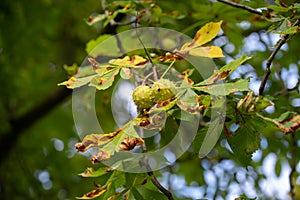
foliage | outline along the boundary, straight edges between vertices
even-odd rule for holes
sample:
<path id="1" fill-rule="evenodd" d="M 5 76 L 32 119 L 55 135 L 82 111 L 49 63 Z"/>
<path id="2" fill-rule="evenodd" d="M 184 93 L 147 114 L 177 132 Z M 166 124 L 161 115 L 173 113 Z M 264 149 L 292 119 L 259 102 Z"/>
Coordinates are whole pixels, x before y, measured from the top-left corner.
<path id="1" fill-rule="evenodd" d="M 264 117 L 262 112 L 268 107 L 274 105 L 270 98 L 256 95 L 248 89 L 249 79 L 240 79 L 230 80 L 229 77 L 238 67 L 251 58 L 244 55 L 214 71 L 210 77 L 199 82 L 197 82 L 189 77 L 193 74 L 185 72 L 194 70 L 187 67 L 182 74 L 182 78 L 176 84 L 176 93 L 165 98 L 167 93 L 159 93 L 154 95 L 152 91 L 159 91 L 163 88 L 156 89 L 156 82 L 152 83 L 149 79 L 152 74 L 155 81 L 162 81 L 164 76 L 169 73 L 171 68 L 182 60 L 189 56 L 195 56 L 213 58 L 219 58 L 224 56 L 219 46 L 203 46 L 217 36 L 221 29 L 222 20 L 215 23 L 210 21 L 197 31 L 192 41 L 185 43 L 177 50 L 177 48 L 159 56 L 154 64 L 148 54 L 148 50 L 144 49 L 146 54 L 126 56 L 116 59 L 112 59 L 100 65 L 94 58 L 89 58 L 91 72 L 89 76 L 85 76 L 78 72 L 67 81 L 60 84 L 72 89 L 81 87 L 87 84 L 99 90 L 104 90 L 110 87 L 121 70 L 120 77 L 124 79 L 131 79 L 136 84 L 140 84 L 134 76 L 138 73 L 135 68 L 153 68 L 153 72 L 145 76 L 142 84 L 148 83 L 144 91 L 134 92 L 134 100 L 138 107 L 138 116 L 111 133 L 104 134 L 100 133 L 87 135 L 82 142 L 75 144 L 78 151 L 83 152 L 94 146 L 99 147 L 98 152 L 92 158 L 92 163 L 101 162 L 112 159 L 121 151 L 131 151 L 141 145 L 145 151 L 148 146 L 153 146 L 153 140 L 145 142 L 137 131 L 137 126 L 142 130 L 155 129 L 162 130 L 164 124 L 159 122 L 164 119 L 152 113 L 160 113 L 162 109 L 167 112 L 167 118 L 182 120 L 187 120 L 189 115 L 201 114 L 208 122 L 211 116 L 207 113 L 213 112 L 215 98 L 219 96 L 227 96 L 227 108 L 225 117 L 224 132 L 233 154 L 233 159 L 237 159 L 244 167 L 250 165 L 253 153 L 259 149 L 261 141 L 261 134 L 266 123 L 271 122 L 274 130 L 282 131 L 286 134 L 292 133 L 299 130 L 299 115 L 295 113 L 289 114 L 290 112 L 283 113 L 281 117 L 274 119 Z M 129 179 L 136 183 L 136 176 L 141 176 L 118 171 L 119 167 L 133 160 L 116 160 L 113 168 L 100 168 L 96 171 L 89 167 L 83 175 L 87 177 L 101 177 L 105 175 L 112 176 L 94 190 L 84 195 L 79 199 L 90 199 L 98 197 L 113 199 L 123 196 L 127 199 L 139 199 L 144 197 L 140 191 L 144 186 L 139 180 L 136 184 L 125 184 Z M 121 13 L 124 14 L 133 15 L 137 7 L 142 2 L 133 2 L 131 3 L 117 3 L 119 7 L 110 15 L 102 14 L 90 19 L 88 24 L 93 25 L 102 21 L 102 26 L 105 27 Z M 200 147 L 200 155 L 205 156 L 211 149 L 220 137 L 213 138 L 204 131 L 208 126 L 201 127 L 198 135 L 202 135 L 202 141 L 196 141 L 205 146 L 212 145 L 203 151 Z M 297 26 L 290 27 L 283 24 L 288 22 L 279 21 L 272 19 L 279 25 L 271 29 L 280 28 L 276 33 L 285 34 L 294 34 L 298 32 Z M 156 15 L 154 8 L 158 9 L 157 5 L 143 4 L 142 10 L 138 11 L 137 19 L 129 23 L 140 23 L 145 18 L 142 13 L 149 9 L 150 15 Z M 155 67 L 157 63 L 168 64 L 165 71 L 158 75 Z M 279 9 L 274 5 L 267 8 L 281 12 L 286 12 L 290 9 Z M 201 101 L 206 95 L 210 95 L 209 103 Z M 233 124 L 239 127 L 233 132 L 228 128 Z M 166 129 L 171 130 L 176 127 L 165 124 Z M 187 113 L 178 117 L 177 112 Z M 158 143 L 165 144 L 164 137 Z M 152 101 L 144 104 L 140 101 L 148 101 Z M 114 3 L 107 6 L 109 10 Z M 137 34 L 139 42 L 143 42 Z M 213 121 L 210 125 L 215 126 Z M 124 179 L 119 177 L 125 175 Z M 158 185 L 154 183 L 162 192 Z M 93 46 L 97 45 L 94 41 Z M 143 176 L 147 176 L 146 172 Z M 165 194 L 169 198 L 173 198 Z"/>
<path id="2" fill-rule="evenodd" d="M 278 198 L 286 199 L 289 191 L 293 200 L 300 193 L 298 183 L 299 173 L 296 169 L 300 159 L 295 156 L 299 151 L 298 141 L 299 137 L 299 59 L 297 53 L 299 49 L 299 3 L 292 1 L 231 1 L 235 4 L 248 6 L 247 8 L 228 5 L 221 1 L 176 1 L 176 7 L 173 1 L 102 1 L 102 5 L 88 0 L 74 3 L 62 1 L 47 1 L 25 3 L 20 1 L 3 1 L 0 6 L 3 11 L 0 15 L 1 26 L 8 28 L 0 31 L 2 93 L 0 106 L 1 120 L 0 135 L 16 130 L 14 122 L 18 117 L 28 113 L 46 96 L 56 89 L 56 83 L 71 89 L 96 88 L 95 109 L 104 133 L 100 133 L 94 128 L 79 142 L 74 137 L 70 100 L 48 114 L 20 136 L 16 134 L 12 153 L 7 153 L 7 163 L 1 163 L 1 170 L 7 172 L 1 176 L 1 192 L 4 198 L 15 199 L 40 197 L 46 199 L 56 196 L 60 199 L 73 198 L 85 192 L 79 199 L 162 199 L 217 198 L 256 199 L 278 195 Z M 152 172 L 146 161 L 138 167 L 149 172 L 139 173 L 124 172 L 125 167 L 132 166 L 134 171 L 137 164 L 131 156 L 133 152 L 152 151 L 169 144 L 175 136 L 182 122 L 190 122 L 199 117 L 198 128 L 191 145 L 179 159 L 169 161 L 169 166 Z M 150 93 L 157 92 L 149 105 L 139 107 L 135 117 L 125 117 L 119 122 L 114 122 L 111 101 L 116 100 L 120 110 L 119 115 L 128 114 L 125 101 L 114 95 L 114 89 L 120 80 L 125 80 L 137 87 L 145 85 L 150 88 Z M 190 41 L 176 41 L 170 36 L 164 38 L 160 44 L 173 47 L 165 50 L 144 49 L 129 51 L 133 47 L 148 40 L 134 31 L 131 40 L 111 40 L 115 34 L 128 30 L 134 30 L 138 27 L 162 27 L 176 30 L 192 37 Z M 289 187 L 295 187 L 277 193 L 268 191 L 265 184 L 270 178 L 264 167 L 272 155 L 276 162 L 270 169 L 277 176 L 290 181 Z M 212 58 L 218 67 L 201 77 L 198 71 L 211 64 Z M 171 80 L 174 86 L 158 87 L 153 85 L 162 80 Z M 201 59 L 201 66 L 193 66 L 185 61 L 189 59 Z M 221 119 L 222 123 L 220 135 L 209 134 L 209 127 L 217 127 L 212 132 L 219 132 Z M 287 162 L 292 170 L 290 177 L 284 177 Z M 270 63 L 271 75 L 265 79 L 266 63 Z M 258 87 L 266 79 L 262 94 L 258 95 Z M 106 41 L 112 41 L 102 49 L 97 49 L 98 45 Z M 142 137 L 153 132 L 159 132 L 159 137 Z M 84 55 L 84 43 L 88 58 L 78 67 Z M 73 175 L 85 169 L 80 175 L 91 179 L 82 179 Z M 197 195 L 188 192 L 194 188 L 202 193 Z M 91 153 L 92 168 L 85 157 Z M 62 141 L 65 147 L 60 152 L 58 143 Z M 120 161 L 118 155 L 129 155 L 126 159 Z M 175 80 L 170 79 L 175 71 L 179 72 Z M 66 75 L 63 68 L 68 72 L 68 80 L 62 81 Z M 48 172 L 50 176 L 47 180 L 41 178 Z M 76 147 L 80 154 L 74 154 L 74 143 Z M 21 187 L 14 189 L 9 186 L 17 184 Z M 284 47 L 276 49 L 283 40 Z M 212 117 L 217 110 L 217 121 Z M 248 8 L 258 9 L 253 13 Z M 160 187 L 168 189 L 171 195 Z M 82 21 L 83 17 L 86 21 L 87 27 Z M 269 58 L 274 51 L 276 56 Z M 106 167 L 107 162 L 114 164 Z"/>

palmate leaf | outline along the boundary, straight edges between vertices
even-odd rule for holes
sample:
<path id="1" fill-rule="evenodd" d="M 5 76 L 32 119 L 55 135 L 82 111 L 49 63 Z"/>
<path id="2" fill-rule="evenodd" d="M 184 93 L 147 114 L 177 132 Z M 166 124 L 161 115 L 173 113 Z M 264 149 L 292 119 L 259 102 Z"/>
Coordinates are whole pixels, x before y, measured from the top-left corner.
<path id="1" fill-rule="evenodd" d="M 249 79 L 240 79 L 235 82 L 230 83 L 218 84 L 214 84 L 206 86 L 204 86 L 194 87 L 194 89 L 213 95 L 227 95 L 240 91 L 249 91 L 248 85 L 249 83 Z"/>
<path id="2" fill-rule="evenodd" d="M 184 44 L 178 53 L 183 55 L 187 53 L 187 54 L 195 56 L 204 57 L 215 58 L 220 57 L 224 57 L 224 56 L 220 47 L 214 46 L 208 46 L 202 47 L 202 44 L 203 45 L 210 41 L 217 36 L 218 33 L 220 32 L 221 28 L 222 21 L 216 23 L 212 22 L 209 23 L 204 26 L 199 30 L 197 32 L 192 42 L 191 42 Z"/>
<path id="3" fill-rule="evenodd" d="M 252 58 L 245 55 L 242 55 L 241 57 L 227 64 L 220 69 L 219 70 L 215 70 L 213 74 L 207 79 L 195 85 L 196 86 L 209 85 L 215 83 L 219 81 L 224 80 L 238 67 L 246 61 Z"/>

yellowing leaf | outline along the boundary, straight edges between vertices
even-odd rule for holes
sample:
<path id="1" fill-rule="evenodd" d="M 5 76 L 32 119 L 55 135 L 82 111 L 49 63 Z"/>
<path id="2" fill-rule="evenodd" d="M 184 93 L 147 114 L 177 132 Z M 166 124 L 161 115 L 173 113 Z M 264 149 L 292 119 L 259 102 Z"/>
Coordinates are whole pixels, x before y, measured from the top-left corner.
<path id="1" fill-rule="evenodd" d="M 198 45 L 202 45 L 205 44 L 210 41 L 214 38 L 216 37 L 219 32 L 221 28 L 222 20 L 221 21 L 216 23 L 212 22 L 208 23 L 199 30 L 196 34 L 194 38 L 194 40 Z"/>
<path id="2" fill-rule="evenodd" d="M 109 61 L 109 64 L 114 65 L 120 67 L 129 67 L 133 68 L 144 67 L 144 65 L 149 61 L 141 56 L 135 55 L 130 58 L 129 56 L 125 56 L 124 58 L 118 59 L 113 59 Z"/>
<path id="3" fill-rule="evenodd" d="M 207 47 L 202 47 L 194 48 L 190 50 L 189 49 L 189 54 L 194 56 L 205 57 L 213 58 L 224 57 L 224 56 L 220 47 L 214 46 L 205 46 Z"/>
<path id="4" fill-rule="evenodd" d="M 93 78 L 90 82 L 89 86 L 91 86 L 95 87 L 99 90 L 104 90 L 108 88 L 112 85 L 116 75 L 119 73 L 119 68 L 114 68 L 110 70 L 101 75 L 98 75 Z"/>
<path id="5" fill-rule="evenodd" d="M 111 184 L 112 183 L 108 183 L 106 186 L 100 189 L 96 189 L 89 192 L 85 194 L 81 197 L 76 197 L 76 199 L 93 199 L 100 196 L 101 195 L 106 192 Z"/>
<path id="6" fill-rule="evenodd" d="M 77 143 L 75 146 L 77 150 L 81 152 L 85 152 L 88 149 L 92 147 L 99 146 L 103 145 L 107 143 L 113 139 L 119 134 L 121 133 L 121 129 L 118 129 L 118 130 L 112 133 L 104 134 L 90 134 L 85 137 L 81 143 Z"/>
<path id="7" fill-rule="evenodd" d="M 63 85 L 70 89 L 72 89 L 80 87 L 84 85 L 85 85 L 91 81 L 91 79 L 92 79 L 97 75 L 91 75 L 93 76 L 89 76 L 80 78 L 71 77 L 68 81 L 64 81 L 64 82 L 58 84 L 58 86 L 59 86 Z"/>
<path id="8" fill-rule="evenodd" d="M 215 70 L 213 74 L 207 79 L 201 82 L 196 84 L 196 86 L 203 85 L 207 85 L 212 84 L 225 79 L 238 67 L 245 62 L 250 59 L 252 58 L 245 55 L 242 55 L 241 57 L 233 61 L 232 61 L 224 66 L 219 70 Z"/>

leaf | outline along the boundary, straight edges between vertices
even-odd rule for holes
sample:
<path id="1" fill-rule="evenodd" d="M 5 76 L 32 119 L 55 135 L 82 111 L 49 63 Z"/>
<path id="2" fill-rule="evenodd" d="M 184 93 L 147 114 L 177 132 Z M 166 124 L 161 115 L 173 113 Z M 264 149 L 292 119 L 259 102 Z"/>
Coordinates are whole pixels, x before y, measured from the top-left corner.
<path id="1" fill-rule="evenodd" d="M 140 68 L 144 67 L 148 60 L 140 56 L 136 55 L 135 55 L 130 58 L 129 56 L 125 56 L 124 58 L 118 59 L 113 59 L 109 61 L 109 64 L 120 67 L 135 68 Z"/>
<path id="2" fill-rule="evenodd" d="M 90 134 L 84 137 L 83 141 L 81 143 L 77 143 L 75 146 L 77 150 L 81 152 L 85 152 L 87 150 L 92 147 L 99 146 L 101 146 L 107 143 L 112 140 L 118 135 L 122 133 L 122 129 L 118 129 L 118 130 L 112 133 L 104 134 Z"/>
<path id="3" fill-rule="evenodd" d="M 224 66 L 219 70 L 215 70 L 213 74 L 207 79 L 195 85 L 195 86 L 206 85 L 212 84 L 225 79 L 238 67 L 243 63 L 248 60 L 252 58 L 245 55 L 242 55 L 241 57 L 233 61 L 232 61 Z"/>
<path id="4" fill-rule="evenodd" d="M 133 75 L 130 70 L 131 69 L 125 68 L 121 68 L 120 74 L 121 78 L 126 80 L 131 78 Z"/>
<path id="5" fill-rule="evenodd" d="M 240 110 L 241 113 L 247 114 L 251 114 L 259 112 L 266 108 L 266 107 L 274 105 L 268 98 L 261 96 L 253 95 L 255 94 L 251 91 L 249 92 L 248 92 L 245 98 L 240 100 L 237 105 L 237 109 Z"/>
<path id="6" fill-rule="evenodd" d="M 95 76 L 90 82 L 89 86 L 91 86 L 95 87 L 99 90 L 104 90 L 108 88 L 112 85 L 116 75 L 119 73 L 119 68 L 114 68 L 108 71 L 103 74 Z"/>
<path id="7" fill-rule="evenodd" d="M 197 32 L 194 38 L 194 40 L 198 45 L 202 45 L 205 44 L 210 41 L 217 36 L 221 29 L 222 19 L 221 21 L 216 23 L 212 22 L 208 23 L 199 30 Z"/>
<path id="8" fill-rule="evenodd" d="M 267 121 L 271 122 L 280 130 L 286 134 L 289 134 L 294 132 L 300 130 L 300 116 L 298 113 L 289 111 L 280 115 L 280 117 L 273 119 L 257 114 L 259 117 Z"/>
<path id="9" fill-rule="evenodd" d="M 189 54 L 195 56 L 204 57 L 215 58 L 224 57 L 224 56 L 220 47 L 214 46 L 208 46 L 204 47 L 200 47 L 194 48 L 189 50 Z"/>
<path id="10" fill-rule="evenodd" d="M 199 152 L 199 157 L 201 158 L 207 155 L 214 147 L 219 139 L 220 135 L 222 132 L 223 127 L 224 126 L 220 125 L 221 121 L 221 119 L 217 117 L 217 118 L 211 121 L 208 126 L 208 129 L 201 129 L 200 133 L 198 133 L 197 139 L 201 139 L 197 141 L 200 142 L 202 142 L 201 145 Z"/>
<path id="11" fill-rule="evenodd" d="M 232 83 L 216 84 L 205 86 L 203 86 L 195 87 L 193 88 L 199 91 L 205 92 L 209 94 L 218 96 L 219 95 L 227 95 L 240 91 L 249 91 L 248 85 L 249 83 L 249 79 L 240 79 L 237 81 Z"/>
<path id="12" fill-rule="evenodd" d="M 244 116 L 245 124 L 240 124 L 240 128 L 234 133 L 236 134 L 231 135 L 228 139 L 229 144 L 234 153 L 234 156 L 245 166 L 249 165 L 251 161 L 252 157 L 252 154 L 259 148 L 260 142 L 260 135 L 256 128 L 256 124 L 260 123 L 260 118 L 256 117 L 251 116 L 251 117 Z"/>
<path id="13" fill-rule="evenodd" d="M 91 25 L 95 25 L 94 24 L 103 20 L 107 17 L 107 14 L 99 14 L 96 16 L 90 16 L 88 19 L 87 24 L 91 26 Z"/>
<path id="14" fill-rule="evenodd" d="M 78 66 L 75 62 L 74 64 L 70 66 L 66 65 L 63 66 L 63 67 L 67 73 L 68 75 L 72 76 L 76 74 L 77 74 L 78 70 Z"/>
<path id="15" fill-rule="evenodd" d="M 105 40 L 113 36 L 109 35 L 110 34 L 103 34 L 102 36 L 102 34 L 95 40 L 90 40 L 86 45 L 86 49 L 85 49 L 88 54 L 89 54 L 101 43 Z"/>
<path id="16" fill-rule="evenodd" d="M 68 80 L 58 84 L 58 86 L 62 86 L 63 85 L 70 89 L 72 89 L 80 87 L 85 85 L 89 83 L 96 75 L 92 75 L 90 76 L 79 78 L 72 77 Z"/>
<path id="17" fill-rule="evenodd" d="M 290 9 L 291 8 L 293 7 L 286 8 L 281 6 L 271 5 L 269 6 L 267 6 L 267 8 L 273 10 L 273 11 L 282 12 L 288 12 Z"/>
<path id="18" fill-rule="evenodd" d="M 145 200 L 145 199 L 138 190 L 134 187 L 132 188 L 131 188 L 130 192 L 131 192 L 134 198 L 132 199 L 141 200 Z"/>
<path id="19" fill-rule="evenodd" d="M 89 167 L 84 171 L 85 172 L 79 174 L 80 176 L 85 177 L 98 177 L 110 172 L 112 171 L 110 169 L 106 167 L 102 167 L 95 171 L 93 168 Z"/>
<path id="20" fill-rule="evenodd" d="M 107 191 L 107 190 L 111 183 L 108 183 L 106 186 L 100 189 L 96 189 L 89 192 L 85 194 L 81 197 L 76 197 L 76 199 L 92 199 L 96 198 L 100 196 Z"/>
<path id="21" fill-rule="evenodd" d="M 197 100 L 198 96 L 191 88 L 189 88 L 184 91 L 184 92 L 179 98 L 177 102 L 178 107 L 182 110 L 191 114 L 199 114 L 199 105 Z"/>

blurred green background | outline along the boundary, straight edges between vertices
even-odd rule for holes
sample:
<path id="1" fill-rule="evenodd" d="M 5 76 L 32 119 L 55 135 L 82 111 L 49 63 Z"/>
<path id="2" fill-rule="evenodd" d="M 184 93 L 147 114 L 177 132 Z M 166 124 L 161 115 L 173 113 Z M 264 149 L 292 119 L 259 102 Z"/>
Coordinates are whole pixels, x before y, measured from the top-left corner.
<path id="1" fill-rule="evenodd" d="M 74 144 L 78 139 L 73 127 L 73 121 L 72 117 L 70 91 L 62 87 L 57 87 L 57 83 L 66 79 L 67 75 L 63 68 L 63 64 L 81 63 L 86 55 L 84 51 L 86 42 L 97 35 L 97 31 L 86 25 L 84 19 L 99 6 L 100 2 L 91 0 L 64 1 L 43 0 L 39 1 L 31 0 L 27 1 L 19 0 L 14 1 L 2 0 L 0 4 L 0 89 L 0 120 L 1 152 L 0 175 L 0 199 L 66 199 L 81 195 L 81 191 L 88 191 L 92 185 L 83 183 L 77 175 L 90 164 L 85 157 L 74 154 Z"/>

